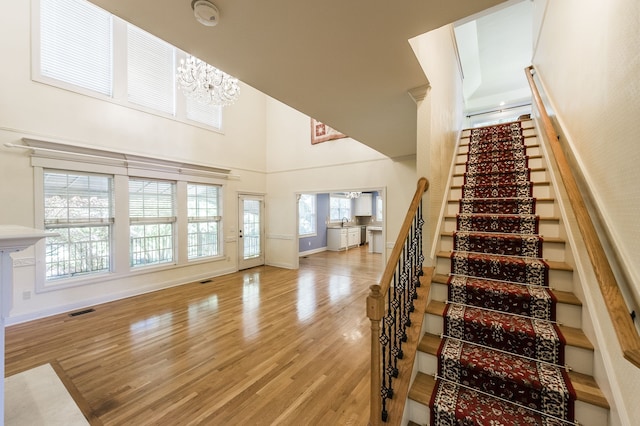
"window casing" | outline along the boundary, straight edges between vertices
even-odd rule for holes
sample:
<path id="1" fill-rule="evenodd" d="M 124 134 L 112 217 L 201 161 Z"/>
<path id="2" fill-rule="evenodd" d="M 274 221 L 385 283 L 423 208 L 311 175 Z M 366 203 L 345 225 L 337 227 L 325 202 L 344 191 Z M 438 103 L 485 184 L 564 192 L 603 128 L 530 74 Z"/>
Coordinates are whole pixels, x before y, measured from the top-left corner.
<path id="1" fill-rule="evenodd" d="M 129 182 L 130 247 L 130 267 L 137 267 L 167 263 L 174 262 L 174 225 L 176 221 L 175 208 L 175 198 L 176 186 L 175 182 L 167 181 L 131 178 Z"/>
<path id="2" fill-rule="evenodd" d="M 33 80 L 87 95 L 212 130 L 220 130 L 222 126 L 222 106 L 201 104 L 176 94 L 175 75 L 180 59 L 187 57 L 185 53 L 175 47 L 97 7 L 85 0 L 33 0 L 36 11 L 33 23 L 32 72 Z"/>
<path id="3" fill-rule="evenodd" d="M 334 194 L 330 194 L 330 221 L 335 222 L 340 222 L 344 218 L 351 219 L 351 210 L 352 200 L 344 196 Z"/>
<path id="4" fill-rule="evenodd" d="M 305 237 L 312 236 L 317 234 L 317 219 L 316 196 L 315 194 L 301 194 L 298 205 L 298 210 L 299 216 L 298 220 L 299 228 L 298 233 L 300 237 Z"/>
<path id="5" fill-rule="evenodd" d="M 188 231 L 188 241 L 187 254 L 189 260 L 220 255 L 221 239 L 221 231 L 220 186 L 216 185 L 196 184 L 189 183 L 187 187 Z"/>
<path id="6" fill-rule="evenodd" d="M 112 227 L 114 222 L 113 207 L 113 177 L 103 175 L 47 170 L 44 174 L 44 224 L 46 230 L 56 232 L 58 236 L 45 238 L 45 280 L 53 280 L 74 277 L 79 275 L 109 272 L 111 268 Z"/>

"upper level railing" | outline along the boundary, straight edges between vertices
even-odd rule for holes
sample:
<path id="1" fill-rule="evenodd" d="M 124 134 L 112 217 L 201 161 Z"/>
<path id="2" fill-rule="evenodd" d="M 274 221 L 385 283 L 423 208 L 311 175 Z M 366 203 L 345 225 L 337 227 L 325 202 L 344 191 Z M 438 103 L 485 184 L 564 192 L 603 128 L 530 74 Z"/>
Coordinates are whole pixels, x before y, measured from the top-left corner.
<path id="1" fill-rule="evenodd" d="M 549 142 L 557 164 L 558 170 L 564 185 L 587 251 L 605 303 L 612 321 L 624 357 L 636 366 L 640 368 L 640 338 L 635 328 L 622 294 L 595 227 L 568 161 L 560 144 L 554 128 L 533 78 L 534 67 L 530 66 L 525 69 L 527 77 L 533 96 L 534 103 L 539 111 L 544 134 Z"/>
<path id="2" fill-rule="evenodd" d="M 424 223 L 422 215 L 422 197 L 430 185 L 425 177 L 418 179 L 417 188 L 380 281 L 380 285 L 372 285 L 370 294 L 367 299 L 367 315 L 371 322 L 371 380 L 370 425 L 378 425 L 388 420 L 387 402 L 394 396 L 394 381 L 398 376 L 398 360 L 403 358 L 402 344 L 407 341 L 406 330 L 411 324 L 410 313 L 414 311 L 413 301 L 417 295 L 424 258 L 422 250 L 422 227 Z"/>

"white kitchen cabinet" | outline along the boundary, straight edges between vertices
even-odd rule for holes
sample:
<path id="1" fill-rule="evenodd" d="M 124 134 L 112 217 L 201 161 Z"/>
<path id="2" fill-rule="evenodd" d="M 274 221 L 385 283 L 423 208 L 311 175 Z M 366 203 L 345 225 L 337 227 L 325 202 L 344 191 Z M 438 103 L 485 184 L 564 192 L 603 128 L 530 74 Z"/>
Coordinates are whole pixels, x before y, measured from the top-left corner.
<path id="1" fill-rule="evenodd" d="M 360 227 L 350 227 L 352 228 L 348 228 L 348 246 L 350 247 L 359 246 L 360 242 L 360 231 L 361 233 Z"/>
<path id="2" fill-rule="evenodd" d="M 363 193 L 359 197 L 355 199 L 355 216 L 372 216 L 372 193 Z"/>
<path id="3" fill-rule="evenodd" d="M 332 251 L 338 251 L 347 249 L 349 247 L 359 246 L 360 242 L 360 227 L 347 227 L 343 228 L 327 228 L 327 250 Z"/>
<path id="4" fill-rule="evenodd" d="M 346 249 L 348 245 L 348 228 L 327 228 L 327 250 L 333 251 L 337 251 Z"/>

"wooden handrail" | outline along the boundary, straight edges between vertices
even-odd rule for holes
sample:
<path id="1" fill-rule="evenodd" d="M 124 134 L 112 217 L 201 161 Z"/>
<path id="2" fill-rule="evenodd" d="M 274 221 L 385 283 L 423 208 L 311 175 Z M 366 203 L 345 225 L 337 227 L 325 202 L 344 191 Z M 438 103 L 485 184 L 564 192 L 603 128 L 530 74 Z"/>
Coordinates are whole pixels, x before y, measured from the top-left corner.
<path id="1" fill-rule="evenodd" d="M 429 183 L 426 178 L 422 177 L 417 181 L 417 187 L 412 200 L 381 278 L 378 284 L 370 286 L 371 291 L 367 299 L 366 305 L 367 315 L 371 322 L 371 380 L 370 411 L 370 425 L 377 425 L 381 423 L 380 416 L 382 409 L 380 396 L 381 382 L 381 360 L 380 347 L 378 343 L 378 337 L 380 333 L 380 323 L 385 314 L 385 296 L 388 292 L 403 250 L 404 244 L 409 234 L 418 208 L 421 203 L 423 195 L 428 189 Z"/>
<path id="2" fill-rule="evenodd" d="M 640 339 L 633 323 L 626 304 L 593 222 L 589 214 L 583 197 L 579 189 L 552 123 L 533 78 L 533 65 L 524 69 L 532 92 L 534 102 L 539 111 L 544 133 L 550 144 L 561 178 L 563 182 L 580 230 L 606 306 L 612 321 L 624 357 L 634 365 L 640 368 Z"/>
<path id="3" fill-rule="evenodd" d="M 395 267 L 400 257 L 404 242 L 406 239 L 418 206 L 421 202 L 423 194 L 428 190 L 429 184 L 428 180 L 424 177 L 422 177 L 418 180 L 416 190 L 402 225 L 380 281 L 380 293 L 385 294 L 389 288 L 395 271 Z"/>

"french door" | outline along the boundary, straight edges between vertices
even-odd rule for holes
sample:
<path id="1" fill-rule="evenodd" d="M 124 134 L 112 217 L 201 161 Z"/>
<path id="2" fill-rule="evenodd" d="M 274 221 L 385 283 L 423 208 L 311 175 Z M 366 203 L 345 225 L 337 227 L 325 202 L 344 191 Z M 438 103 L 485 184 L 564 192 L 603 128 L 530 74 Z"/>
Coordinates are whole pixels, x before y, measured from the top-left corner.
<path id="1" fill-rule="evenodd" d="M 264 197 L 259 195 L 239 194 L 239 203 L 238 210 L 239 214 L 238 241 L 238 264 L 239 270 L 250 268 L 264 264 Z"/>

